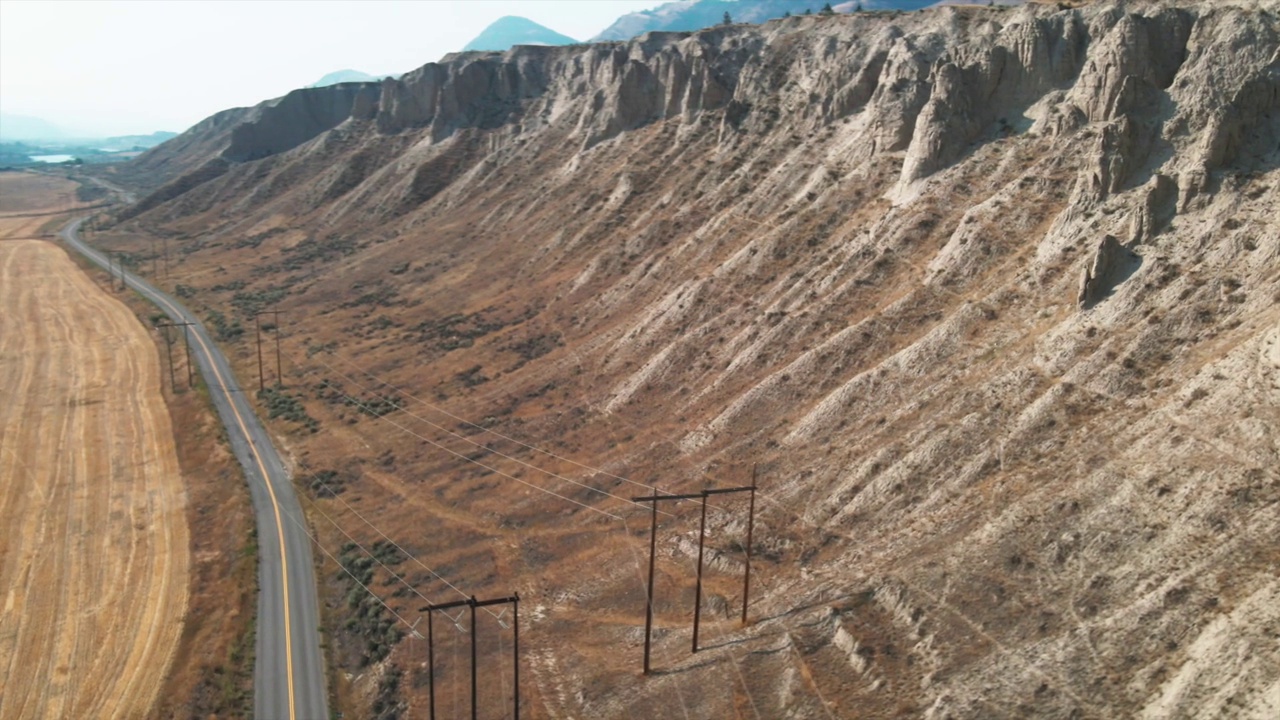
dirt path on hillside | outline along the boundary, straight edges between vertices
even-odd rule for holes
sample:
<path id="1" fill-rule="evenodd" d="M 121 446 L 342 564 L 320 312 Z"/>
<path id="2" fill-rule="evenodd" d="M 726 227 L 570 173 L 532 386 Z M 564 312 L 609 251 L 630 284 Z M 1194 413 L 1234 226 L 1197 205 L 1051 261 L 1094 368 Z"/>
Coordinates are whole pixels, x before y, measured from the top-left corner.
<path id="1" fill-rule="evenodd" d="M 46 241 L 19 239 L 47 221 L 47 217 L 7 221 L 0 215 L 0 443 L 0 672 L 5 679 L 0 702 L 0 719 L 50 717 L 134 718 L 147 715 L 172 664 L 188 603 L 189 539 L 185 510 L 187 500 L 175 450 L 172 425 L 161 392 L 160 358 L 147 332 L 123 304 L 103 292 L 60 248 Z"/>

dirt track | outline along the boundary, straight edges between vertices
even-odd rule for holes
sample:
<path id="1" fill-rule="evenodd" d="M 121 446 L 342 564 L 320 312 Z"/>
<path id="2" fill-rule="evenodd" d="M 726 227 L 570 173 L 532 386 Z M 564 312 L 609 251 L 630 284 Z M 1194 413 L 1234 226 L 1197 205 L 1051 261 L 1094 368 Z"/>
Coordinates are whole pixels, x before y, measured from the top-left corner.
<path id="1" fill-rule="evenodd" d="M 188 600 L 189 538 L 185 514 L 186 496 L 175 450 L 171 422 L 161 394 L 160 360 L 151 338 L 128 309 L 93 283 L 55 244 L 36 240 L 4 239 L 23 236 L 30 223 L 0 223 L 0 403 L 0 573 L 0 671 L 5 679 L 0 704 L 0 718 L 55 717 L 141 717 L 153 707 L 178 643 Z"/>

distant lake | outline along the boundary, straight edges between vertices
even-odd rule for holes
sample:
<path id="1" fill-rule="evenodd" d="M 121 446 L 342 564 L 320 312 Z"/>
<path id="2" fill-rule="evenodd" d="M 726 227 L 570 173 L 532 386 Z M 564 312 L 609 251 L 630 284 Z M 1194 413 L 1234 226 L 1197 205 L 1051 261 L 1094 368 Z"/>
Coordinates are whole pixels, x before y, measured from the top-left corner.
<path id="1" fill-rule="evenodd" d="M 31 156 L 31 159 L 38 162 L 51 163 L 60 163 L 69 161 L 74 159 L 74 155 L 62 154 L 55 154 L 53 155 L 43 155 Z"/>

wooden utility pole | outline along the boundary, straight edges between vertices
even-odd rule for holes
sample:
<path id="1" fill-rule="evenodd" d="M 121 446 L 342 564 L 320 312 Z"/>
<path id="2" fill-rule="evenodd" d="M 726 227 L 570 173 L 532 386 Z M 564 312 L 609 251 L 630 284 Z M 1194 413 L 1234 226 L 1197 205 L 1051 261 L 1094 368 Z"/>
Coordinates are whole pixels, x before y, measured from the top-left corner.
<path id="1" fill-rule="evenodd" d="M 646 608 L 643 674 L 647 675 L 650 671 L 651 634 L 653 615 L 653 603 L 655 575 L 657 512 L 656 487 L 654 489 L 655 500 L 651 502 L 651 528 L 650 559 L 648 569 L 648 578 L 646 588 Z"/>
<path id="2" fill-rule="evenodd" d="M 511 596 L 479 601 L 472 598 L 472 650 L 473 662 L 472 685 L 472 719 L 476 720 L 477 715 L 476 696 L 476 677 L 474 660 L 476 651 L 475 630 L 475 609 L 483 607 L 510 603 L 513 607 L 513 662 L 514 674 L 513 678 L 514 698 L 514 720 L 519 720 L 519 637 L 518 610 L 519 596 L 517 592 Z"/>
<path id="3" fill-rule="evenodd" d="M 754 514 L 754 504 L 756 489 L 756 474 L 753 468 L 752 486 L 748 486 L 706 490 L 696 493 L 673 495 L 660 494 L 655 490 L 653 495 L 630 498 L 634 502 L 651 502 L 651 533 L 648 584 L 646 591 L 646 615 L 643 671 L 646 675 L 650 673 L 651 640 L 656 550 L 657 506 L 658 501 L 675 501 L 689 499 L 701 499 L 701 512 L 692 639 L 692 652 L 699 652 L 698 641 L 699 636 L 706 521 L 707 498 L 712 495 L 745 492 L 751 493 L 747 534 L 747 558 L 745 575 L 742 619 L 745 625 L 747 617 L 750 569 L 750 559 Z"/>
<path id="4" fill-rule="evenodd" d="M 429 604 L 419 610 L 428 614 L 428 663 L 429 685 L 429 720 L 436 720 L 434 682 L 434 645 L 432 612 L 470 605 L 472 601 L 472 597 L 462 600 L 437 604 Z M 474 678 L 474 662 L 472 669 Z"/>
<path id="5" fill-rule="evenodd" d="M 261 329 L 260 316 L 271 313 L 275 318 L 274 327 L 276 346 L 277 374 L 276 388 L 283 388 L 283 381 L 279 329 L 280 324 L 279 317 L 281 310 L 263 310 L 255 313 L 255 320 L 257 347 L 257 354 L 260 384 L 260 391 L 265 390 L 265 382 L 262 359 L 261 338 Z"/>
<path id="6" fill-rule="evenodd" d="M 121 289 L 127 289 L 127 284 L 125 280 L 122 251 L 107 251 L 109 258 L 109 274 L 111 278 L 111 286 L 114 291 L 115 287 L 115 269 L 118 264 L 119 267 Z"/>
<path id="7" fill-rule="evenodd" d="M 173 373 L 173 336 L 170 336 L 169 329 L 174 325 L 166 324 L 156 325 L 156 330 L 164 333 L 164 343 L 165 351 L 169 356 L 169 388 L 174 392 L 178 392 L 178 381 Z"/>
<path id="8" fill-rule="evenodd" d="M 702 582 L 707 500 L 708 496 L 715 494 L 724 494 L 750 491 L 754 494 L 754 486 L 719 489 L 711 489 L 702 491 L 701 525 L 700 529 L 694 616 L 692 639 L 692 652 L 695 653 L 699 651 L 698 642 L 700 618 Z M 747 599 L 744 593 L 744 617 Z"/>
<path id="9" fill-rule="evenodd" d="M 188 328 L 194 323 L 188 322 L 175 323 L 171 322 L 156 325 L 157 328 L 163 328 L 182 327 L 185 353 L 187 368 L 188 389 L 194 386 L 194 371 L 191 357 L 189 339 L 189 333 Z M 171 379 L 171 387 L 175 393 L 177 390 L 174 381 L 174 372 L 172 360 L 172 351 L 169 347 Z M 167 331 L 166 333 L 166 342 L 170 341 Z"/>
<path id="10" fill-rule="evenodd" d="M 429 719 L 435 720 L 434 665 L 434 647 L 432 613 L 436 611 L 465 606 L 470 608 L 471 672 L 471 719 L 476 720 L 478 716 L 477 631 L 476 609 L 501 604 L 512 603 L 513 609 L 514 717 L 519 720 L 519 634 L 518 611 L 519 595 L 516 593 L 511 596 L 478 601 L 473 595 L 466 599 L 440 604 L 429 604 L 418 611 L 428 613 L 428 662 L 429 684 Z"/>
<path id="11" fill-rule="evenodd" d="M 156 326 L 163 330 L 166 342 L 166 347 L 170 372 L 171 386 L 171 391 L 177 393 L 172 353 L 172 339 L 169 330 L 172 326 L 167 324 Z"/>
<path id="12" fill-rule="evenodd" d="M 471 663 L 471 714 L 472 720 L 477 720 L 478 711 L 477 688 L 477 642 L 476 615 L 477 601 L 474 595 L 469 598 L 470 616 L 470 641 Z"/>
<path id="13" fill-rule="evenodd" d="M 190 332 L 189 328 L 194 324 L 190 322 L 179 323 L 183 326 L 183 331 L 184 345 L 187 365 L 188 383 L 189 388 L 194 387 L 194 366 L 192 362 L 190 350 L 189 336 Z"/>
<path id="14" fill-rule="evenodd" d="M 748 601 L 749 595 L 754 513 L 757 485 L 757 478 L 758 464 L 753 464 L 751 488 L 750 492 L 749 515 L 745 551 L 744 590 L 741 623 L 745 626 L 748 620 Z"/>
<path id="15" fill-rule="evenodd" d="M 656 551 L 657 505 L 658 501 L 675 501 L 702 497 L 701 493 L 677 495 L 663 495 L 658 493 L 655 488 L 654 495 L 632 498 L 633 502 L 651 502 L 651 536 L 648 581 L 646 592 L 646 618 L 643 669 L 643 674 L 648 675 L 651 669 L 651 636 L 653 612 L 654 582 Z"/>

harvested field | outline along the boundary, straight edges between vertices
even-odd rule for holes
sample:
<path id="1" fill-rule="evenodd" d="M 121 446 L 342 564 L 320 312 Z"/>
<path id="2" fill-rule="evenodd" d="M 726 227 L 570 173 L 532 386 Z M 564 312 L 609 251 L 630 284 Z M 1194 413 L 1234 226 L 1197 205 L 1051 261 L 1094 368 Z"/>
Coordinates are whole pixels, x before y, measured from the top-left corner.
<path id="1" fill-rule="evenodd" d="M 2 172 L 0 176 L 0 212 L 6 217 L 21 215 L 49 214 L 74 208 L 75 206 L 89 204 L 76 201 L 77 184 L 62 177 L 26 172 Z"/>
<path id="2" fill-rule="evenodd" d="M 76 183 L 64 178 L 25 172 L 0 172 L 0 241 L 54 237 L 48 227 L 59 215 L 89 204 L 76 200 Z"/>
<path id="3" fill-rule="evenodd" d="M 105 294 L 56 245 L 26 238 L 51 218 L 47 214 L 18 219 L 15 214 L 65 210 L 71 196 L 55 207 L 22 201 L 5 174 L 0 191 L 7 217 L 0 217 L 0 359 L 0 528 L 0 598 L 0 660 L 5 678 L 0 718 L 55 717 L 139 717 L 151 714 L 184 630 L 190 568 L 187 498 L 174 442 L 172 423 L 161 392 L 160 359 L 152 339 L 127 306 Z"/>

